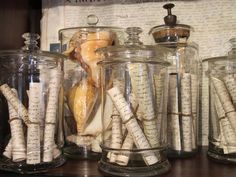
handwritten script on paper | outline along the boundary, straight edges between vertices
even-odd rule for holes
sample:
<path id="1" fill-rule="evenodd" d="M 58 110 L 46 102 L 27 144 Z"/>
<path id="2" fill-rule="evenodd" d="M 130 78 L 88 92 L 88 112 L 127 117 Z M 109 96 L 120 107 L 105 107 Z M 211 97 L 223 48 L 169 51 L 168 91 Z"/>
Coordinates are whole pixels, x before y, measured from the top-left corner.
<path id="1" fill-rule="evenodd" d="M 87 16 L 94 13 L 99 19 L 98 26 L 115 26 L 125 28 L 129 26 L 138 26 L 142 28 L 141 40 L 146 44 L 153 44 L 154 41 L 148 33 L 151 28 L 158 25 L 164 24 L 163 18 L 168 13 L 161 7 L 169 1 L 159 0 L 77 0 L 42 0 L 41 40 L 41 48 L 44 50 L 49 50 L 51 45 L 55 51 L 59 51 L 58 38 L 58 30 L 64 28 L 83 26 L 88 26 L 86 22 Z M 172 1 L 176 5 L 172 11 L 177 17 L 177 21 L 182 24 L 187 24 L 193 27 L 194 29 L 191 34 L 191 39 L 199 44 L 199 51 L 200 59 L 225 55 L 228 48 L 226 44 L 229 39 L 236 36 L 236 5 L 235 0 L 187 0 L 183 1 Z M 208 117 L 208 112 L 204 111 L 203 115 L 201 135 L 203 140 L 202 144 L 207 146 L 208 134 L 208 123 L 205 123 Z M 205 99 L 202 103 L 208 103 Z"/>

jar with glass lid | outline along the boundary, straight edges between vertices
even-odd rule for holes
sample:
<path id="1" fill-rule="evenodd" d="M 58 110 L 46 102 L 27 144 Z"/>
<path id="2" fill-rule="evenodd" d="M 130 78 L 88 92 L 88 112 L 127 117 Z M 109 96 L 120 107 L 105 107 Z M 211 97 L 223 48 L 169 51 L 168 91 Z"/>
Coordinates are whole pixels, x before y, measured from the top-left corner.
<path id="1" fill-rule="evenodd" d="M 174 4 L 169 3 L 162 6 L 168 11 L 168 15 L 164 18 L 165 24 L 163 25 L 153 27 L 150 31 L 156 43 L 161 46 L 166 47 L 172 50 L 172 54 L 168 56 L 168 60 L 172 65 L 168 68 L 169 78 L 168 109 L 168 121 L 167 125 L 168 137 L 168 157 L 188 157 L 196 154 L 198 147 L 197 141 L 198 129 L 198 104 L 199 100 L 198 91 L 199 70 L 198 51 L 198 47 L 196 43 L 189 41 L 190 33 L 193 29 L 188 25 L 176 23 L 177 17 L 171 13 L 171 10 L 174 6 Z"/>
<path id="2" fill-rule="evenodd" d="M 44 172 L 52 168 L 62 165 L 65 161 L 61 151 L 64 144 L 62 126 L 63 116 L 62 112 L 63 104 L 63 90 L 62 86 L 63 80 L 63 63 L 64 55 L 41 51 L 37 46 L 37 41 L 40 36 L 36 34 L 26 33 L 22 36 L 25 38 L 25 45 L 22 50 L 0 51 L 0 125 L 0 170 L 10 171 L 25 174 Z"/>
<path id="3" fill-rule="evenodd" d="M 96 160 L 100 158 L 101 152 L 100 144 L 101 140 L 102 125 L 101 112 L 101 106 L 100 102 L 101 96 L 99 93 L 100 86 L 99 71 L 97 64 L 101 59 L 100 55 L 94 52 L 97 49 L 103 47 L 117 45 L 121 43 L 123 39 L 122 35 L 123 33 L 121 28 L 104 26 L 97 26 L 98 18 L 94 15 L 88 15 L 87 20 L 88 26 L 61 29 L 59 32 L 59 36 L 61 43 L 61 52 L 68 57 L 64 62 L 65 74 L 64 80 L 65 98 L 65 110 L 64 108 L 65 119 L 64 123 L 65 145 L 64 152 L 69 158 L 84 159 L 92 159 Z"/>
<path id="4" fill-rule="evenodd" d="M 208 62 L 208 69 L 207 73 L 209 80 L 209 108 L 210 112 L 209 131 L 209 142 L 208 157 L 217 161 L 227 163 L 232 163 L 236 164 L 236 38 L 231 38 L 229 42 L 231 46 L 231 50 L 229 51 L 227 56 L 210 58 L 203 61 Z"/>
<path id="5" fill-rule="evenodd" d="M 126 29 L 128 35 L 128 39 L 124 45 L 108 47 L 96 50 L 101 53 L 104 59 L 99 62 L 101 69 L 102 112 L 103 124 L 102 157 L 99 163 L 99 169 L 106 174 L 117 176 L 134 176 L 138 177 L 145 176 L 153 176 L 167 172 L 170 168 L 170 165 L 165 154 L 166 146 L 166 135 L 167 95 L 166 69 L 169 63 L 164 60 L 167 53 L 167 49 L 161 47 L 144 45 L 139 40 L 139 34 L 143 31 L 139 27 L 131 27 Z"/>

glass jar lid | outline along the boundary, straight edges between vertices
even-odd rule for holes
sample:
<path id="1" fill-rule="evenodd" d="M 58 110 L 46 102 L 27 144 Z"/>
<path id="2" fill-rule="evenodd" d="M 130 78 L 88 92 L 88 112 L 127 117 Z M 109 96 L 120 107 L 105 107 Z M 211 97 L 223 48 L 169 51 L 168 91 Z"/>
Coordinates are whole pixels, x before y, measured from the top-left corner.
<path id="1" fill-rule="evenodd" d="M 207 58 L 202 61 L 206 62 L 215 63 L 225 64 L 226 66 L 227 62 L 236 62 L 236 38 L 231 38 L 228 42 L 230 50 L 229 48 L 229 51 L 228 51 L 226 56 L 217 57 Z"/>
<path id="2" fill-rule="evenodd" d="M 190 35 L 190 31 L 193 31 L 193 29 L 191 26 L 183 24 L 177 24 L 177 16 L 173 15 L 171 11 L 171 10 L 174 6 L 174 4 L 170 3 L 163 5 L 163 8 L 167 10 L 168 14 L 164 18 L 164 20 L 165 24 L 163 25 L 156 26 L 150 29 L 149 34 L 152 34 L 154 39 L 157 43 L 170 42 L 186 42 Z"/>
<path id="3" fill-rule="evenodd" d="M 61 54 L 57 53 L 49 52 L 45 51 L 41 51 L 37 45 L 37 40 L 41 37 L 37 34 L 29 33 L 25 33 L 21 36 L 25 39 L 25 46 L 18 50 L 4 50 L 0 51 L 0 59 L 1 65 L 4 65 L 4 63 L 13 62 L 17 61 L 14 59 L 18 58 L 21 62 L 22 63 L 30 65 L 31 64 L 35 64 L 51 68 L 58 66 L 59 63 L 62 63 L 65 56 Z"/>
<path id="4" fill-rule="evenodd" d="M 97 24 L 99 21 L 98 17 L 96 15 L 92 14 L 88 16 L 87 17 L 87 22 L 88 26 L 75 27 L 67 28 L 66 28 L 59 30 L 59 40 L 60 40 L 64 37 L 69 37 L 69 38 L 76 32 L 85 33 L 96 33 L 100 31 L 119 31 L 123 29 L 118 27 L 104 26 L 97 26 Z M 100 36 L 96 36 L 96 39 L 102 39 L 102 34 L 100 38 L 98 37 Z"/>
<path id="5" fill-rule="evenodd" d="M 139 39 L 139 35 L 142 31 L 142 29 L 138 27 L 130 27 L 126 29 L 126 33 L 128 34 L 127 41 L 122 45 L 114 46 L 110 46 L 105 48 L 101 48 L 96 51 L 102 55 L 104 59 L 97 64 L 101 64 L 121 63 L 126 62 L 139 62 L 155 64 L 159 64 L 167 66 L 169 65 L 169 63 L 165 61 L 166 56 L 168 52 L 171 52 L 168 49 L 157 45 L 153 46 L 154 45 L 143 45 L 143 44 Z"/>

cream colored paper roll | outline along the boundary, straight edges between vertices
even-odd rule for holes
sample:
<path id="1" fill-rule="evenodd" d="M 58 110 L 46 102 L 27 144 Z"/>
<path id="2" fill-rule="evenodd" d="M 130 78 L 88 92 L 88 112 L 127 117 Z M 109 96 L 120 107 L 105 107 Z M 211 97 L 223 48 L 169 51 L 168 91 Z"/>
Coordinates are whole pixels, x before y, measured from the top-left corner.
<path id="1" fill-rule="evenodd" d="M 127 133 L 127 134 L 122 145 L 121 150 L 123 149 L 128 150 L 132 149 L 133 147 L 134 142 L 133 141 L 132 135 L 129 133 Z M 126 154 L 121 154 L 117 155 L 116 162 L 118 164 L 122 166 L 126 166 L 128 163 L 130 154 L 128 153 Z"/>
<path id="2" fill-rule="evenodd" d="M 234 153 L 236 152 L 236 148 L 235 144 L 228 144 L 226 138 L 227 135 L 224 135 L 224 133 L 221 133 L 220 138 L 220 143 L 219 148 L 222 148 L 225 155 L 226 154 Z M 223 126 L 225 126 L 221 123 L 223 122 L 220 122 L 220 131 L 222 132 L 224 131 L 223 128 L 224 130 Z"/>
<path id="3" fill-rule="evenodd" d="M 55 132 L 55 125 L 57 121 L 57 115 L 59 94 L 61 86 L 61 83 L 62 73 L 59 69 L 55 69 L 51 71 L 49 85 L 49 89 L 47 106 L 46 111 L 45 125 L 44 138 L 44 147 L 43 158 L 43 162 L 51 162 L 53 159 L 53 145 L 55 144 L 54 140 Z"/>
<path id="4" fill-rule="evenodd" d="M 0 86 L 0 90 L 6 99 L 12 106 L 19 115 L 19 117 L 23 119 L 26 124 L 27 124 L 28 118 L 28 112 L 24 105 L 21 102 L 15 95 L 12 91 L 10 87 L 6 84 L 4 84 Z"/>
<path id="5" fill-rule="evenodd" d="M 158 133 L 156 121 L 157 117 L 155 114 L 155 111 L 153 101 L 153 94 L 152 87 L 149 85 L 151 84 L 148 71 L 148 66 L 145 64 L 137 63 L 133 63 L 135 64 L 129 64 L 128 66 L 129 72 L 131 79 L 132 87 L 133 91 L 136 96 L 139 106 L 139 108 L 143 114 L 143 120 L 144 132 L 149 142 L 152 147 L 156 147 L 160 146 L 160 143 L 158 139 Z M 150 122 L 152 122 L 152 123 L 151 127 L 146 127 L 147 124 L 151 125 L 150 124 Z M 150 121 L 149 123 L 146 121 Z"/>
<path id="6" fill-rule="evenodd" d="M 157 75 L 154 75 L 154 80 L 155 94 L 155 98 L 157 117 L 157 134 L 158 142 L 161 142 L 162 136 L 162 132 L 161 132 L 163 128 L 162 126 L 163 126 L 162 122 L 165 116 L 165 113 L 162 111 L 167 111 L 162 108 L 167 108 L 165 104 L 168 102 L 164 99 L 168 99 L 166 98 L 164 98 L 164 79 L 165 77 L 164 73 L 161 73 Z"/>
<path id="7" fill-rule="evenodd" d="M 183 150 L 187 152 L 193 151 L 192 150 L 192 119 L 191 100 L 191 75 L 188 73 L 183 73 L 181 79 L 181 98 L 182 116 L 182 120 L 183 138 Z"/>
<path id="8" fill-rule="evenodd" d="M 236 106 L 236 82 L 233 74 L 228 74 L 230 75 L 226 75 L 223 79 L 228 91 L 229 91 L 229 93 L 232 99 L 234 105 Z"/>
<path id="9" fill-rule="evenodd" d="M 116 107 L 113 107 L 112 124 L 112 128 L 111 141 L 111 145 L 110 147 L 114 149 L 120 149 L 122 144 L 122 126 L 121 119 L 119 113 L 116 109 Z M 111 152 L 110 158 L 110 162 L 115 162 L 116 160 L 116 154 L 112 153 Z"/>
<path id="10" fill-rule="evenodd" d="M 211 77 L 211 80 L 215 89 L 215 90 L 226 113 L 233 111 L 235 111 L 235 109 L 231 101 L 231 98 L 227 89 L 226 86 L 223 81 L 222 81 L 217 78 Z"/>
<path id="11" fill-rule="evenodd" d="M 236 134 L 236 114 L 234 106 L 232 102 L 231 103 L 231 98 L 224 82 L 216 78 L 212 77 L 211 76 L 211 80 L 215 89 L 216 93 L 218 96 L 224 110 L 227 116 L 234 131 Z"/>
<path id="12" fill-rule="evenodd" d="M 9 119 L 11 132 L 12 153 L 12 160 L 13 162 L 17 162 L 22 161 L 26 159 L 26 147 L 24 134 L 23 129 L 22 119 L 19 118 L 18 114 L 10 103 L 8 102 L 9 115 Z M 17 90 L 13 89 L 12 89 L 12 91 L 18 99 Z"/>
<path id="13" fill-rule="evenodd" d="M 41 110 L 39 108 L 40 102 L 41 84 L 39 83 L 30 83 L 29 88 L 29 120 L 27 132 L 27 158 L 26 163 L 29 164 L 37 164 L 41 162 L 40 140 L 40 128 L 39 115 Z"/>
<path id="14" fill-rule="evenodd" d="M 236 135 L 229 121 L 227 116 L 226 115 L 221 103 L 217 95 L 215 93 L 215 102 L 214 102 L 216 107 L 216 111 L 218 115 L 219 122 L 221 129 L 221 133 L 224 138 L 226 143 L 223 144 L 225 144 L 224 146 L 228 144 L 235 144 L 236 146 Z M 234 152 L 229 152 L 232 153 Z"/>
<path id="15" fill-rule="evenodd" d="M 174 150 L 180 151 L 181 149 L 181 142 L 180 129 L 180 125 L 178 105 L 178 95 L 177 80 L 177 76 L 176 74 L 172 75 L 173 74 L 169 75 L 169 91 L 168 112 L 168 116 L 170 119 L 170 121 L 168 123 L 168 128 L 170 132 L 170 136 L 167 137 L 171 137 L 171 141 L 170 139 L 171 144 L 171 148 Z"/>
<path id="16" fill-rule="evenodd" d="M 126 129 L 124 125 L 125 124 L 121 124 L 123 125 L 122 129 L 123 127 L 122 133 L 124 136 L 125 137 L 121 147 L 121 151 L 123 149 L 125 149 L 125 151 L 129 150 L 133 148 L 133 144 L 134 144 L 132 137 L 130 133 L 127 133 L 125 136 L 125 133 L 124 133 Z M 137 110 L 139 110 L 138 107 L 136 99 L 134 94 L 131 92 L 129 95 L 129 99 L 132 105 L 132 106 L 133 111 L 136 111 L 136 116 L 140 121 L 142 120 L 142 116 L 140 111 Z M 120 165 L 125 166 L 128 164 L 130 154 L 129 153 L 128 151 L 126 154 L 120 153 L 122 154 L 118 154 L 116 159 L 116 163 Z"/>
<path id="17" fill-rule="evenodd" d="M 123 137 L 122 136 L 122 122 L 118 111 L 117 110 L 115 106 L 113 106 L 112 116 L 112 130 L 111 139 L 111 143 L 110 147 L 114 149 L 120 149 L 122 144 Z M 113 86 L 119 87 L 118 88 L 122 91 L 120 92 L 124 92 L 124 85 L 120 80 L 114 79 L 113 82 Z M 115 162 L 116 160 L 116 154 L 112 152 L 107 154 L 110 160 L 110 162 Z"/>
<path id="18" fill-rule="evenodd" d="M 12 158 L 12 140 L 10 139 L 6 147 L 5 148 L 5 149 L 3 153 L 4 156 L 10 159 Z"/>
<path id="19" fill-rule="evenodd" d="M 118 111 L 119 112 L 123 122 L 124 122 L 126 127 L 128 131 L 132 136 L 136 146 L 137 146 L 138 149 L 147 149 L 151 148 L 151 147 L 148 141 L 134 116 L 128 104 L 120 91 L 118 87 L 114 87 L 107 91 Z M 151 165 L 156 163 L 159 161 L 153 152 L 149 152 L 144 154 L 143 155 L 144 160 L 147 165 Z"/>
<path id="20" fill-rule="evenodd" d="M 158 75 L 154 75 L 155 90 L 155 94 L 156 104 L 157 110 L 161 110 L 159 108 L 161 104 L 163 94 L 164 82 L 164 74 L 160 74 Z"/>
<path id="21" fill-rule="evenodd" d="M 213 136 L 215 140 L 216 139 L 217 140 L 213 143 L 218 146 L 219 146 L 219 143 L 216 143 L 219 141 L 220 143 L 220 138 L 221 138 L 220 136 L 221 134 L 218 116 L 218 114 L 216 110 L 217 109 L 215 105 L 215 101 L 216 93 L 213 85 L 212 82 L 209 82 L 210 86 L 210 95 L 209 95 L 211 99 L 209 100 L 211 101 L 209 105 L 210 107 L 210 109 L 208 108 L 210 110 L 211 116 L 210 122 L 212 131 L 211 132 L 212 138 Z"/>
<path id="22" fill-rule="evenodd" d="M 191 74 L 191 105 L 192 111 L 191 109 L 192 113 L 192 148 L 195 149 L 196 149 L 197 145 L 196 142 L 197 144 L 197 127 L 196 122 L 198 121 L 197 118 L 197 111 L 198 101 L 197 103 L 198 99 L 198 82 L 197 75 L 193 74 Z"/>

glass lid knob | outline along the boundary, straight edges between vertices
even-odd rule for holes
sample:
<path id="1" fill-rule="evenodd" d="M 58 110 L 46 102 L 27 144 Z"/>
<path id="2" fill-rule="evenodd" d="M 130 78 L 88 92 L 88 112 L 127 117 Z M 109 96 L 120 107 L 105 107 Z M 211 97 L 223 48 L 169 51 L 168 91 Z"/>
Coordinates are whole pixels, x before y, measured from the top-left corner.
<path id="1" fill-rule="evenodd" d="M 134 44 L 138 45 L 142 45 L 143 43 L 139 40 L 140 36 L 138 35 L 142 33 L 142 29 L 139 27 L 129 27 L 126 29 L 126 33 L 128 34 L 128 38 L 127 36 L 128 40 L 124 43 L 127 45 L 136 45 Z"/>
<path id="2" fill-rule="evenodd" d="M 25 43 L 24 41 L 25 46 L 22 47 L 22 50 L 29 50 L 27 51 L 39 50 L 38 44 L 37 40 L 41 37 L 37 34 L 35 33 L 25 33 L 21 36 L 25 39 Z"/>
<path id="3" fill-rule="evenodd" d="M 97 16 L 93 14 L 89 15 L 87 17 L 87 24 L 91 26 L 96 26 L 96 24 L 97 24 L 99 20 Z"/>
<path id="4" fill-rule="evenodd" d="M 166 9 L 168 14 L 166 14 L 168 15 L 164 17 L 165 24 L 169 26 L 175 26 L 176 24 L 177 18 L 176 16 L 172 14 L 171 10 L 175 5 L 171 3 L 168 3 L 164 5 L 163 8 Z"/>

